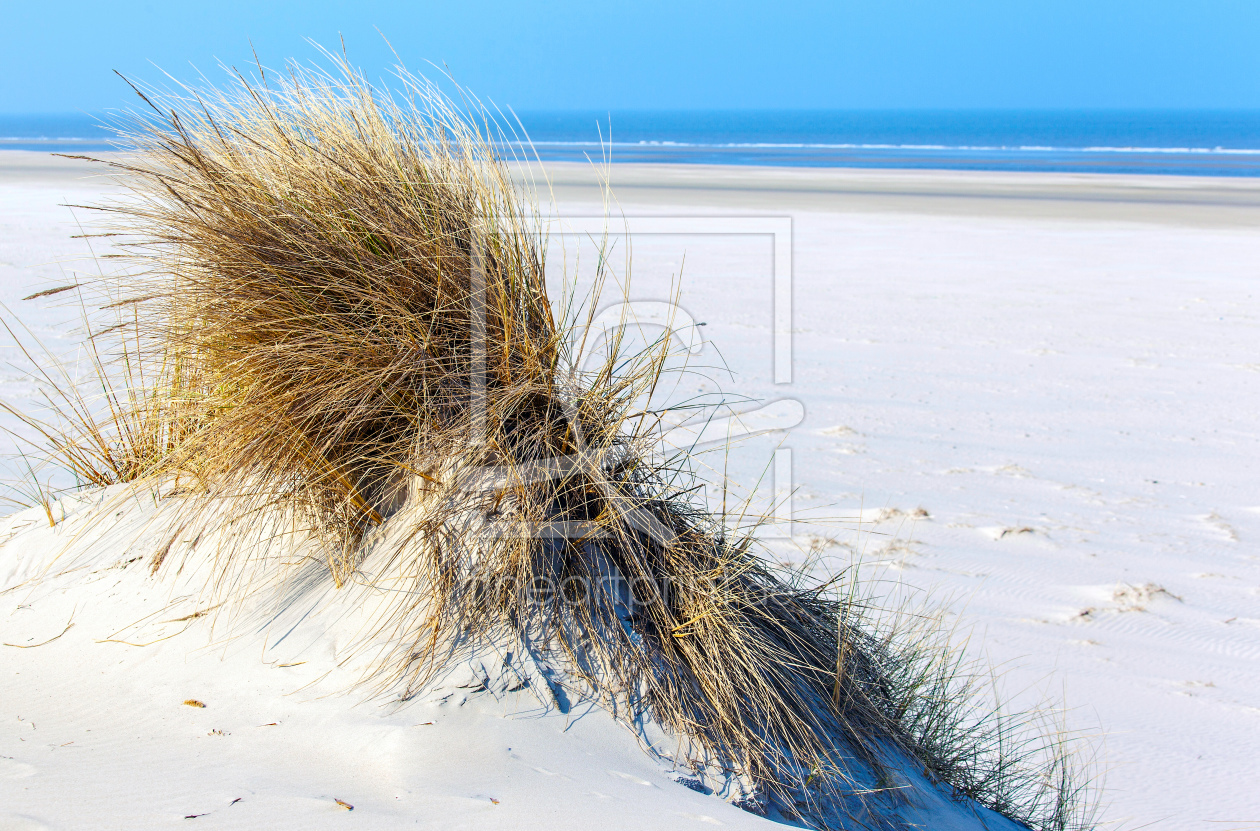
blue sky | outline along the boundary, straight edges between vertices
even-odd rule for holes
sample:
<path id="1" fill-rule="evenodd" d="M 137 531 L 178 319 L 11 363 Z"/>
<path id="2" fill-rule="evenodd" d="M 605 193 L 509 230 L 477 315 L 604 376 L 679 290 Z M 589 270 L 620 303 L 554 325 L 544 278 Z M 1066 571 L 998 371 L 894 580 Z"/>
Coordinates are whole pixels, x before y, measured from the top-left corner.
<path id="1" fill-rule="evenodd" d="M 128 91 L 112 70 L 150 81 L 161 79 L 159 68 L 185 80 L 195 76 L 195 68 L 218 80 L 217 61 L 243 66 L 251 61 L 250 40 L 267 66 L 315 56 L 306 37 L 332 47 L 344 36 L 351 60 L 379 78 L 394 60 L 377 31 L 381 30 L 412 70 L 428 70 L 426 60 L 448 66 L 457 80 L 483 97 L 516 109 L 926 108 L 1260 108 L 1260 2 L 1249 0 L 878 0 L 797 3 L 587 2 L 550 2 L 323 0 L 283 3 L 212 0 L 195 3 L 130 0 L 79 2 L 0 1 L 0 113 L 94 111 L 132 103 Z"/>

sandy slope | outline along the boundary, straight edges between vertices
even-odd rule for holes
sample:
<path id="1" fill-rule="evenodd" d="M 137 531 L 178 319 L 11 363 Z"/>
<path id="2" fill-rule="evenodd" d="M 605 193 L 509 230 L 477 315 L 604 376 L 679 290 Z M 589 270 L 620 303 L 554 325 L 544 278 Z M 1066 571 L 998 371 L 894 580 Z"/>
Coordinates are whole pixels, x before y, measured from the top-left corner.
<path id="1" fill-rule="evenodd" d="M 975 652 L 1003 665 L 1010 693 L 1066 697 L 1069 724 L 1107 732 L 1108 819 L 1136 828 L 1260 828 L 1260 499 L 1254 476 L 1260 461 L 1260 185 L 1244 181 L 1071 176 L 637 168 L 614 170 L 613 183 L 633 231 L 635 214 L 792 216 L 794 223 L 794 380 L 789 386 L 770 383 L 770 237 L 680 234 L 636 237 L 633 300 L 668 300 L 670 275 L 684 271 L 683 308 L 705 326 L 703 364 L 727 364 L 736 375 L 687 380 L 675 395 L 718 388 L 760 399 L 796 398 L 807 415 L 793 432 L 750 440 L 715 465 L 751 490 L 776 444 L 792 448 L 798 515 L 849 520 L 796 528 L 797 539 L 770 543 L 789 562 L 811 546 L 838 565 L 863 554 L 866 576 L 950 598 Z M 75 614 L 76 626 L 44 648 L 0 651 L 0 810 L 39 817 L 52 827 L 160 827 L 171 818 L 212 810 L 204 822 L 236 823 L 227 810 L 255 811 L 257 828 L 301 816 L 301 828 L 354 820 L 371 828 L 442 813 L 482 826 L 515 800 L 512 818 L 577 828 L 596 816 L 631 827 L 700 824 L 760 824 L 757 818 L 677 786 L 620 730 L 593 713 L 568 729 L 545 719 L 502 719 L 518 705 L 486 700 L 452 714 L 347 709 L 336 699 L 284 695 L 311 679 L 309 665 L 278 669 L 244 650 L 187 650 L 198 629 L 144 650 L 93 641 L 147 613 L 144 581 L 128 576 L 118 591 L 131 615 L 75 606 L 75 596 L 109 596 L 103 578 L 0 608 L 4 642 L 51 638 Z M 56 202 L 92 200 L 100 190 L 59 167 L 33 171 L 31 157 L 9 153 L 0 164 L 0 297 L 6 304 L 63 279 L 52 261 L 82 254 L 69 213 Z M 567 215 L 596 212 L 598 202 L 583 170 L 560 167 L 556 195 Z M 27 303 L 21 312 L 49 337 L 72 310 Z M 31 391 L 6 370 L 0 393 L 20 397 Z M 510 753 L 547 747 L 551 764 Z M 84 795 L 81 803 L 53 801 L 72 784 Z M 254 694 L 244 699 L 230 691 L 241 678 Z M 178 704 L 188 696 L 206 700 L 204 711 Z M 352 814 L 335 808 L 334 797 L 357 804 Z"/>
<path id="2" fill-rule="evenodd" d="M 196 819 L 196 827 L 246 828 L 627 828 L 772 827 L 776 824 L 701 792 L 701 783 L 673 761 L 681 747 L 647 722 L 638 738 L 603 710 L 550 687 L 536 664 L 509 646 L 460 657 L 436 683 L 413 696 L 360 683 L 377 663 L 361 647 L 400 598 L 382 560 L 393 548 L 371 544 L 358 570 L 361 581 L 337 590 L 322 563 L 304 559 L 300 540 L 290 537 L 243 602 L 235 592 L 228 607 L 214 589 L 209 562 L 226 551 L 239 550 L 258 529 L 224 537 L 221 522 L 188 523 L 180 497 L 120 487 L 85 492 L 52 505 L 53 526 L 39 506 L 0 520 L 0 617 L 5 624 L 4 701 L 11 718 L 0 729 L 5 829 L 87 828 L 154 829 Z M 963 831 L 1015 831 L 1014 823 L 928 790 L 906 798 L 903 827 Z M 159 550 L 167 565 L 155 578 L 150 565 Z M 899 773 L 906 784 L 918 778 L 909 765 Z M 266 524 L 255 514 L 243 527 Z"/>
<path id="3" fill-rule="evenodd" d="M 548 714 L 528 690 L 510 694 L 502 688 L 473 694 L 459 677 L 434 696 L 400 707 L 379 701 L 363 703 L 355 671 L 335 669 L 358 625 L 354 600 L 323 585 L 295 595 L 276 618 L 227 622 L 213 614 L 214 602 L 204 594 L 205 570 L 193 567 L 154 581 L 147 568 L 162 522 L 151 501 L 113 491 L 62 504 L 53 530 L 37 508 L 4 521 L 0 530 L 0 604 L 6 643 L 45 644 L 28 650 L 5 646 L 1 672 L 4 708 L 0 731 L 0 829 L 85 828 L 164 829 L 191 819 L 197 828 L 392 828 L 769 827 L 773 824 L 678 784 L 602 711 L 586 706 Z"/>

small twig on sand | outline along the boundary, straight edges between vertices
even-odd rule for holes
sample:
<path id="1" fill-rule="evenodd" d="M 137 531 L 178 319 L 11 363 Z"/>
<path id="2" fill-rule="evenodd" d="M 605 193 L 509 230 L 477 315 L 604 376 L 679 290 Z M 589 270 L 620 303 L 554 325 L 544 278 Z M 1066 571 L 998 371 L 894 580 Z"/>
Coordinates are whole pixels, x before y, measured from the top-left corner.
<path id="1" fill-rule="evenodd" d="M 23 645 L 8 643 L 7 642 L 2 645 L 15 648 L 33 648 L 42 646 L 56 640 L 62 636 L 74 625 L 72 618 L 60 634 L 40 643 Z"/>

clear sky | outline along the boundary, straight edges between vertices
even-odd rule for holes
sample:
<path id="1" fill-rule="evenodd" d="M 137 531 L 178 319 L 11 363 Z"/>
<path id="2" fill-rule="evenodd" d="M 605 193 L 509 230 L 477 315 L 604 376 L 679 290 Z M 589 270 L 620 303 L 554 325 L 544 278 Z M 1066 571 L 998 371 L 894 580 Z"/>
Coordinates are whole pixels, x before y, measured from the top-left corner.
<path id="1" fill-rule="evenodd" d="M 527 3 L 520 0 L 309 0 L 305 2 L 142 0 L 0 0 L 0 113 L 95 111 L 132 103 L 126 88 L 111 70 L 149 81 L 161 80 L 160 69 L 187 80 L 199 69 L 218 81 L 217 61 L 243 66 L 251 61 L 250 40 L 267 67 L 315 56 L 307 37 L 334 48 L 344 35 L 350 58 L 378 79 L 394 60 L 377 31 L 387 36 L 409 69 L 429 71 L 426 61 L 447 65 L 457 80 L 484 98 L 518 109 L 941 108 L 1260 108 L 1260 0 L 833 0 L 829 2 L 671 2 L 658 0 Z"/>

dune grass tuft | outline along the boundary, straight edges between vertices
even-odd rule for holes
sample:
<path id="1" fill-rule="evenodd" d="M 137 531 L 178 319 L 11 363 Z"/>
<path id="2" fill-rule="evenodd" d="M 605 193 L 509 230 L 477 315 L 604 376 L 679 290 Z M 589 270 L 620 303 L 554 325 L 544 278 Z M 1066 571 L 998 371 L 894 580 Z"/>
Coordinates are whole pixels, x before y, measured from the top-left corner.
<path id="1" fill-rule="evenodd" d="M 554 310 L 545 287 L 545 233 L 532 196 L 509 175 L 495 121 L 476 105 L 457 106 L 426 81 L 400 71 L 401 91 L 387 96 L 336 58 L 334 72 L 294 69 L 217 89 L 140 92 L 147 109 L 119 126 L 127 155 L 108 162 L 131 195 L 104 207 L 133 267 L 107 284 L 105 309 L 126 319 L 111 335 L 124 369 L 94 357 L 107 389 L 104 416 L 59 387 L 71 418 L 43 429 L 57 455 L 88 484 L 179 479 L 191 505 L 228 495 L 252 512 L 282 507 L 321 540 L 327 568 L 339 585 L 355 579 L 369 549 L 411 577 L 407 598 L 385 624 L 394 644 L 391 673 L 419 690 L 468 639 L 508 636 L 554 663 L 628 721 L 645 711 L 711 763 L 743 778 L 753 801 L 816 824 L 880 826 L 881 806 L 896 805 L 906 769 L 1040 830 L 1087 825 L 1088 802 L 1067 744 L 994 712 L 935 626 L 888 626 L 844 581 L 802 587 L 760 557 L 756 539 L 690 500 L 691 481 L 654 461 L 652 395 L 666 364 L 666 344 L 630 355 L 614 341 L 607 360 L 589 372 L 574 367 L 594 301 Z"/>

